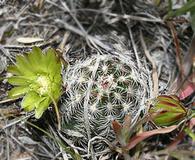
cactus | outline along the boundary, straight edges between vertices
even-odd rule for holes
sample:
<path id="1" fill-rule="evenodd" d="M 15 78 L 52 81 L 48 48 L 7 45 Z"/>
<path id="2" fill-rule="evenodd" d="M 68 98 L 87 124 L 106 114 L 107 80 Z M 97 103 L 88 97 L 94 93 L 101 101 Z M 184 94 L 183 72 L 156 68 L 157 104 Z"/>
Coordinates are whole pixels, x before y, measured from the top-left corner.
<path id="1" fill-rule="evenodd" d="M 62 116 L 62 130 L 71 131 L 69 136 L 76 136 L 73 139 L 77 145 L 79 144 L 87 148 L 87 144 L 90 139 L 96 136 L 100 136 L 112 141 L 114 137 L 113 131 L 111 125 L 112 120 L 117 119 L 118 121 L 122 121 L 127 113 L 131 113 L 132 117 L 136 116 L 142 104 L 141 103 L 145 96 L 144 85 L 146 81 L 135 67 L 135 62 L 114 56 L 108 55 L 94 55 L 86 60 L 80 61 L 68 69 L 63 79 L 66 84 L 66 95 L 62 99 L 61 112 Z M 80 133 L 75 135 L 74 133 Z M 100 148 L 103 145 L 99 145 Z"/>

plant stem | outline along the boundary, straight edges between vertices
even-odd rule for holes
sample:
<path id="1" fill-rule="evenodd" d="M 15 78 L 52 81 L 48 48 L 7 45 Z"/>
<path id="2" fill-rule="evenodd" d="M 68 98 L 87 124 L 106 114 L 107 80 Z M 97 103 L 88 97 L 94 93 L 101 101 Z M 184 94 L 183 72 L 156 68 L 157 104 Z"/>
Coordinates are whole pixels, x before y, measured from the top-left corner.
<path id="1" fill-rule="evenodd" d="M 61 130 L 61 125 L 60 116 L 57 104 L 53 97 L 50 95 L 50 99 L 51 98 L 54 105 L 55 110 L 57 119 L 58 126 L 58 130 Z"/>
<path id="2" fill-rule="evenodd" d="M 170 12 L 172 9 L 172 5 L 173 5 L 171 0 L 169 0 L 168 3 L 168 11 Z"/>

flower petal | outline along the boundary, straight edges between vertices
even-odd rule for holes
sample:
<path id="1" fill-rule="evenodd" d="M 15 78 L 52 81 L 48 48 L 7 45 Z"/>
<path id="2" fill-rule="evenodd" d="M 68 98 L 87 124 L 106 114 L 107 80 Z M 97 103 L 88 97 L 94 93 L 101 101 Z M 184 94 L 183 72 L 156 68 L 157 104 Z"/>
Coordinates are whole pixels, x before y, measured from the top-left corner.
<path id="1" fill-rule="evenodd" d="M 36 77 L 31 77 L 17 76 L 13 76 L 8 78 L 8 82 L 13 85 L 29 85 L 31 82 L 32 84 L 32 82 L 35 78 Z"/>
<path id="2" fill-rule="evenodd" d="M 51 102 L 51 99 L 49 97 L 45 97 L 47 98 L 45 99 L 41 102 L 39 104 L 36 108 L 35 111 L 35 118 L 39 119 L 47 108 L 48 108 Z"/>
<path id="3" fill-rule="evenodd" d="M 25 111 L 31 111 L 35 109 L 36 105 L 37 104 L 41 103 L 39 102 L 42 101 L 42 97 L 40 97 L 37 93 L 32 91 L 33 92 L 29 92 L 23 99 L 21 104 L 22 108 L 24 108 Z"/>
<path id="4" fill-rule="evenodd" d="M 29 53 L 28 53 L 27 57 L 28 55 L 28 59 L 30 63 L 33 68 L 34 72 L 39 73 L 46 72 L 46 69 L 43 63 L 43 58 L 44 60 L 43 55 L 41 49 L 37 47 L 33 47 L 31 52 Z"/>
<path id="5" fill-rule="evenodd" d="M 21 87 L 16 87 L 12 88 L 9 92 L 8 90 L 8 97 L 11 98 L 18 98 L 22 96 L 27 92 L 29 91 L 29 88 L 26 86 L 19 86 Z"/>
<path id="6" fill-rule="evenodd" d="M 61 63 L 59 59 L 56 55 L 57 54 L 55 50 L 53 49 L 48 49 L 47 53 L 46 54 L 45 63 L 48 69 L 48 72 L 53 76 L 61 74 L 61 70 L 62 68 Z"/>
<path id="7" fill-rule="evenodd" d="M 45 61 L 44 62 L 46 67 L 48 67 L 51 62 L 52 64 L 56 63 L 57 58 L 56 60 L 55 50 L 50 48 L 51 49 L 48 49 L 45 55 L 45 60 L 44 58 Z"/>
<path id="8" fill-rule="evenodd" d="M 56 100 L 58 100 L 61 95 L 61 84 L 59 84 L 53 83 L 52 86 L 52 93 L 49 94 Z"/>
<path id="9" fill-rule="evenodd" d="M 7 70 L 8 72 L 13 74 L 16 75 L 21 75 L 21 74 L 16 65 L 9 65 L 7 68 Z"/>
<path id="10" fill-rule="evenodd" d="M 26 55 L 22 56 L 24 55 L 17 55 L 16 60 L 16 65 L 21 74 L 27 76 L 35 76 L 35 73 L 33 72 L 33 68 L 28 61 Z"/>
<path id="11" fill-rule="evenodd" d="M 54 79 L 54 83 L 59 84 L 61 85 L 62 81 L 62 77 L 60 73 L 59 74 L 55 74 L 55 75 L 53 79 Z"/>

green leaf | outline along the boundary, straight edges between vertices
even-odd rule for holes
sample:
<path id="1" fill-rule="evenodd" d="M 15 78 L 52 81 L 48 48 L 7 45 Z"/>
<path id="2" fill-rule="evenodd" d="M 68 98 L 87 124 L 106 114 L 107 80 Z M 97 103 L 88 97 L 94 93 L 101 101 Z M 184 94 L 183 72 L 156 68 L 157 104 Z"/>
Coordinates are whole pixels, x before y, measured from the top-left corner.
<path id="1" fill-rule="evenodd" d="M 8 97 L 11 98 L 18 98 L 22 96 L 29 91 L 29 88 L 26 86 L 21 86 L 19 87 L 15 87 L 11 89 L 8 93 Z"/>
<path id="2" fill-rule="evenodd" d="M 172 5 L 172 0 L 168 0 L 168 8 L 170 12 L 172 8 L 173 3 Z"/>
<path id="3" fill-rule="evenodd" d="M 45 97 L 45 99 L 39 103 L 40 104 L 36 107 L 35 112 L 35 118 L 39 119 L 47 108 L 48 108 L 51 102 L 51 99 L 49 97 Z"/>
<path id="4" fill-rule="evenodd" d="M 195 1 L 193 0 L 188 0 L 186 4 L 182 5 L 184 6 L 174 11 L 169 8 L 169 11 L 167 15 L 166 14 L 166 18 L 174 17 L 179 16 L 183 14 L 187 14 L 185 13 L 190 12 L 191 16 L 191 25 L 194 32 L 195 32 Z M 168 1 L 171 2 L 171 0 Z"/>
<path id="5" fill-rule="evenodd" d="M 184 3 L 183 7 L 180 8 L 175 11 L 171 11 L 167 14 L 167 18 L 172 17 L 179 16 L 186 13 L 190 11 L 194 11 L 195 9 L 195 1 L 194 0 L 190 0 L 192 1 L 188 1 L 185 5 Z"/>
<path id="6" fill-rule="evenodd" d="M 178 102 L 176 105 L 173 100 L 173 103 L 165 101 L 161 101 L 159 102 L 155 105 L 155 109 L 158 110 L 170 112 L 186 113 L 186 111 L 184 107 Z"/>
<path id="7" fill-rule="evenodd" d="M 194 9 L 190 11 L 191 17 L 191 24 L 194 34 L 195 32 L 195 7 L 194 5 Z"/>
<path id="8" fill-rule="evenodd" d="M 28 92 L 28 94 L 26 94 L 26 95 L 23 99 L 21 104 L 22 108 L 24 108 L 25 111 L 31 111 L 35 109 L 35 108 L 40 102 L 41 101 L 44 99 L 37 94 L 38 93 L 31 91 L 33 92 Z"/>
<path id="9" fill-rule="evenodd" d="M 192 139 L 194 143 L 195 141 L 195 133 L 191 130 L 193 129 L 191 129 L 187 127 L 186 129 L 185 127 L 185 131 Z"/>

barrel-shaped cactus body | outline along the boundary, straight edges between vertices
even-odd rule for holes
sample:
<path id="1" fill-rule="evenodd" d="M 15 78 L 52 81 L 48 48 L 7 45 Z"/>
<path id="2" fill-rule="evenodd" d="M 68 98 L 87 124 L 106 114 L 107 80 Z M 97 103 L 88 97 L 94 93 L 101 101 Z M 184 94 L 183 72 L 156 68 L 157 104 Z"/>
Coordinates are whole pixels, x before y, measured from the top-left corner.
<path id="1" fill-rule="evenodd" d="M 78 138 L 72 139 L 82 144 L 87 145 L 88 141 L 93 137 L 100 136 L 112 141 L 114 136 L 111 124 L 112 120 L 116 119 L 122 121 L 127 113 L 131 113 L 132 117 L 135 117 L 140 107 L 142 99 L 145 94 L 144 87 L 144 82 L 143 78 L 136 67 L 134 62 L 130 63 L 128 60 L 114 56 L 108 55 L 94 55 L 86 60 L 80 61 L 73 66 L 70 67 L 66 73 L 64 80 L 66 84 L 66 94 L 63 98 L 61 107 L 62 119 L 63 124 L 62 128 L 70 131 L 70 135 Z"/>

